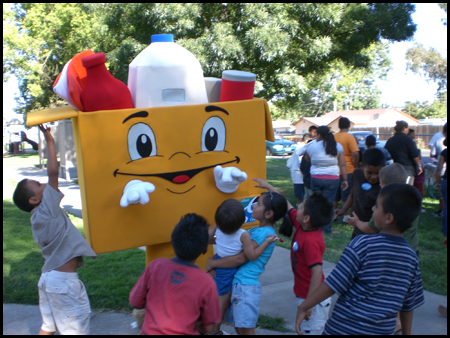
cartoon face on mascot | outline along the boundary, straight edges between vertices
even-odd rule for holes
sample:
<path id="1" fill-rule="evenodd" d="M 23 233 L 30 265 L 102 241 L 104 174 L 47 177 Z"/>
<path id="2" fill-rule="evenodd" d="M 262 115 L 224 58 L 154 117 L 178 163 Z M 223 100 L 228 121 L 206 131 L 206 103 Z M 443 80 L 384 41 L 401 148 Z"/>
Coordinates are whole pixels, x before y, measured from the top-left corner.
<path id="1" fill-rule="evenodd" d="M 255 188 L 251 177 L 266 178 L 265 140 L 273 140 L 273 131 L 270 115 L 266 101 L 261 99 L 194 105 L 87 112 L 80 112 L 68 107 L 52 109 L 28 114 L 27 119 L 28 126 L 72 117 L 77 155 L 77 165 L 82 201 L 82 212 L 86 237 L 94 250 L 99 253 L 121 250 L 147 245 L 147 263 L 156 258 L 174 256 L 170 241 L 171 232 L 182 216 L 188 213 L 196 213 L 203 216 L 213 225 L 215 210 L 225 199 L 234 198 L 245 203 L 261 193 L 261 189 Z M 212 252 L 211 247 L 206 254 L 199 259 L 198 264 L 203 268 Z M 248 228 L 258 225 L 251 218 L 244 228 Z"/>

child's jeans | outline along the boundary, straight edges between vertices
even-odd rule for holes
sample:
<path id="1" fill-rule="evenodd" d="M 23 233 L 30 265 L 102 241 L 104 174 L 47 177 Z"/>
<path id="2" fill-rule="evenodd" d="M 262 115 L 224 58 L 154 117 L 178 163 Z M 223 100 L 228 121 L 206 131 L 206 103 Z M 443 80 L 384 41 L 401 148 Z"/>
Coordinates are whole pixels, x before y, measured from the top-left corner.
<path id="1" fill-rule="evenodd" d="M 216 275 L 214 278 L 219 296 L 223 296 L 229 292 L 232 286 L 233 277 L 237 270 L 237 266 L 232 268 L 217 268 L 215 269 Z M 217 253 L 214 257 L 215 259 L 219 259 L 221 258 Z"/>
<path id="2" fill-rule="evenodd" d="M 330 308 L 331 302 L 331 297 L 314 306 L 312 314 L 309 318 L 309 320 L 303 320 L 300 326 L 302 333 L 306 335 L 322 335 L 323 330 L 327 320 L 328 320 L 328 312 Z M 297 306 L 300 306 L 305 300 L 297 297 Z"/>
<path id="3" fill-rule="evenodd" d="M 86 291 L 83 284 L 78 278 L 78 273 L 66 273 L 53 270 L 42 274 L 38 283 L 39 295 L 39 306 L 43 322 L 41 329 L 47 332 L 54 332 L 58 330 L 60 334 L 79 335 L 83 334 L 85 335 L 89 334 L 90 312 L 90 306 Z"/>

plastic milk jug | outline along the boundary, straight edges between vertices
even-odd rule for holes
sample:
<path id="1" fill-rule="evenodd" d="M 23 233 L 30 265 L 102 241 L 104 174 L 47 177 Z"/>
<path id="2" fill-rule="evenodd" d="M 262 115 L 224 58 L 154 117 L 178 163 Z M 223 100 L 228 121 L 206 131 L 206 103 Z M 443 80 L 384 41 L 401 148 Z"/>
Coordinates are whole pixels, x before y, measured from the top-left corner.
<path id="1" fill-rule="evenodd" d="M 180 46 L 174 43 L 173 34 L 159 34 L 151 36 L 151 44 L 138 55 L 129 65 L 128 86 L 132 96 L 133 104 L 135 108 L 143 108 L 182 105 L 186 105 L 203 104 L 208 103 L 208 99 L 202 69 L 200 63 L 191 52 Z"/>

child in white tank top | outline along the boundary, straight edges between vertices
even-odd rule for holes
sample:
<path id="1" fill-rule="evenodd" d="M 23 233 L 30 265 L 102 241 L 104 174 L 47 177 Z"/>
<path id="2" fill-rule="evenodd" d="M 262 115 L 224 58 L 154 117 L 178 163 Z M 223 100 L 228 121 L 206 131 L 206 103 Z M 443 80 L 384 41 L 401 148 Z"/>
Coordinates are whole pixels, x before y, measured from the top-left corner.
<path id="1" fill-rule="evenodd" d="M 209 229 L 210 244 L 216 244 L 217 253 L 214 258 L 217 259 L 236 255 L 243 251 L 249 260 L 256 260 L 270 244 L 277 240 L 277 235 L 270 236 L 258 247 L 256 242 L 252 241 L 248 232 L 240 227 L 245 223 L 245 213 L 243 205 L 238 201 L 234 199 L 227 199 L 216 209 L 215 218 L 216 224 Z M 222 314 L 222 320 L 226 310 L 230 304 L 230 297 L 232 282 L 238 267 L 231 268 L 216 268 L 214 278 L 218 291 Z M 220 324 L 217 324 L 213 333 L 220 333 Z"/>

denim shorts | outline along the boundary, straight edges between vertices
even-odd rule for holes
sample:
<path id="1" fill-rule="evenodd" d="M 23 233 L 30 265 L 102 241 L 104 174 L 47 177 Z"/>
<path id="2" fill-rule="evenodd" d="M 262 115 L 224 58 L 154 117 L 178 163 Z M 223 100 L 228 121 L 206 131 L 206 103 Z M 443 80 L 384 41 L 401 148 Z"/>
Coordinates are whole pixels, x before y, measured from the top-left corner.
<path id="1" fill-rule="evenodd" d="M 261 285 L 243 285 L 239 283 L 235 283 L 232 287 L 231 301 L 231 305 L 225 319 L 229 322 L 234 323 L 236 328 L 255 328 L 259 314 L 259 305 L 261 297 Z"/>
<path id="2" fill-rule="evenodd" d="M 226 294 L 231 288 L 234 275 L 237 271 L 237 267 L 232 267 L 234 268 L 217 268 L 215 269 L 216 275 L 214 278 L 219 296 L 222 296 Z M 214 257 L 215 259 L 219 259 L 221 258 L 217 253 Z"/>

